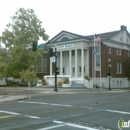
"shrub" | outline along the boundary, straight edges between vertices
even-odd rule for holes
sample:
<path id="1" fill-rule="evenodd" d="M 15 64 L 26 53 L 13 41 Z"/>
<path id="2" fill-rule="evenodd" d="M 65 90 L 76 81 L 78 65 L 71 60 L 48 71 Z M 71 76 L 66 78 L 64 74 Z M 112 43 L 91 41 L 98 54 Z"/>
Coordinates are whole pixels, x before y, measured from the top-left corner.
<path id="1" fill-rule="evenodd" d="M 84 76 L 84 77 L 86 80 L 90 80 L 90 78 L 88 76 Z"/>
<path id="2" fill-rule="evenodd" d="M 48 84 L 45 80 L 43 83 L 43 85 L 47 85 Z"/>
<path id="3" fill-rule="evenodd" d="M 63 82 L 62 81 L 58 81 L 58 86 L 62 86 Z"/>

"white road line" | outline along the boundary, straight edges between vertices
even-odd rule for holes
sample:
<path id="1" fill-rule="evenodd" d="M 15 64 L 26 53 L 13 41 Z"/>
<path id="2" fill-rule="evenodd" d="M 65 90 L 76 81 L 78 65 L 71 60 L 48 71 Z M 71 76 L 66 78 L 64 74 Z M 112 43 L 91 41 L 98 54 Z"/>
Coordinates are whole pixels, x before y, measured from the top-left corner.
<path id="1" fill-rule="evenodd" d="M 35 119 L 42 119 L 39 117 L 27 115 L 25 115 L 23 116 Z"/>
<path id="2" fill-rule="evenodd" d="M 76 94 L 78 92 L 58 92 L 58 94 Z M 38 92 L 40 93 L 53 94 L 57 94 L 54 92 Z"/>
<path id="3" fill-rule="evenodd" d="M 47 130 L 57 128 L 57 127 L 68 126 L 79 128 L 89 130 L 99 130 L 94 128 L 78 125 L 76 124 L 61 122 L 63 121 L 58 121 L 54 120 L 53 122 L 58 124 L 60 125 L 49 126 L 51 127 L 41 128 L 37 130 Z"/>
<path id="4" fill-rule="evenodd" d="M 65 122 L 55 120 L 52 122 L 60 124 L 64 123 Z"/>
<path id="5" fill-rule="evenodd" d="M 64 124 L 58 124 L 60 125 L 56 125 L 44 128 L 38 129 L 39 130 L 47 130 L 56 128 L 61 127 L 66 125 Z"/>
<path id="6" fill-rule="evenodd" d="M 74 107 L 72 105 L 68 105 L 60 104 L 48 103 L 39 102 L 35 102 L 23 101 L 19 101 L 20 103 L 24 103 L 37 104 L 44 104 L 57 106 L 70 107 Z"/>
<path id="7" fill-rule="evenodd" d="M 83 126 L 70 123 L 66 123 L 66 125 L 78 128 L 80 128 L 88 130 L 98 130 L 98 129 L 87 127 Z"/>
<path id="8" fill-rule="evenodd" d="M 22 115 L 19 113 L 12 112 L 0 110 L 0 113 L 4 113 L 14 115 Z"/>
<path id="9" fill-rule="evenodd" d="M 55 121 L 52 122 L 60 124 L 64 124 L 68 126 L 77 127 L 75 128 L 80 128 L 88 130 L 99 130 L 94 128 L 93 128 L 79 125 L 71 123 L 67 123 L 60 121 L 53 120 Z"/>
<path id="10" fill-rule="evenodd" d="M 130 112 L 119 111 L 113 110 L 105 110 L 105 111 L 114 113 L 125 114 L 130 114 Z"/>
<path id="11" fill-rule="evenodd" d="M 42 119 L 40 117 L 27 115 L 22 115 L 23 114 L 13 112 L 0 110 L 0 113 L 4 113 L 14 115 L 20 115 L 24 116 L 25 117 L 32 118 L 35 119 L 33 118 L 38 119 Z"/>
<path id="12" fill-rule="evenodd" d="M 44 104 L 57 106 L 64 107 L 75 107 L 71 105 L 57 104 L 51 103 L 37 102 L 21 101 L 18 102 L 23 103 L 28 103 L 32 104 L 30 103 L 35 104 Z M 123 114 L 130 114 L 130 112 L 119 111 L 113 110 L 101 109 L 94 109 L 96 110 L 102 110 L 103 111 L 116 113 Z M 90 110 L 95 110 L 93 109 L 95 108 L 81 106 L 79 108 L 89 109 Z"/>

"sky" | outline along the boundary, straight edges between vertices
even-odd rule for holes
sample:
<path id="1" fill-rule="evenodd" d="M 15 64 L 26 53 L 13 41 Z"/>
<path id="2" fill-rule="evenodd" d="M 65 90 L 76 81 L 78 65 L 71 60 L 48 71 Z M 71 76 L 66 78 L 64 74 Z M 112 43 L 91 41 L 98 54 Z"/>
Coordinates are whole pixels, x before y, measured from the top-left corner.
<path id="1" fill-rule="evenodd" d="M 16 11 L 20 8 L 22 8 L 29 9 L 27 8 L 33 9 L 39 20 L 42 21 L 42 26 L 47 31 L 45 32 L 49 35 L 49 39 L 51 39 L 52 38 L 63 30 L 82 35 L 86 36 L 87 35 L 91 35 L 95 33 L 101 33 L 113 31 L 120 30 L 120 26 L 123 25 L 127 26 L 127 29 L 129 33 L 130 31 L 130 11 L 129 0 L 0 0 L 0 35 L 1 35 L 5 28 L 7 24 L 11 22 L 11 21 L 10 17 L 14 15 Z M 44 43 L 44 41 L 40 40 L 39 43 Z"/>

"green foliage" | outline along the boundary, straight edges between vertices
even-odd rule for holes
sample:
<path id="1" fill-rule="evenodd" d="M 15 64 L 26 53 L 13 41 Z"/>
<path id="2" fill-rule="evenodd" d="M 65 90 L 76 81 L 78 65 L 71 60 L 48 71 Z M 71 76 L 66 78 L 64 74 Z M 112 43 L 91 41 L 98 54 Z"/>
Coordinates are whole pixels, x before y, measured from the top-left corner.
<path id="1" fill-rule="evenodd" d="M 15 15 L 11 17 L 12 21 L 12 22 L 8 24 L 0 37 L 0 41 L 5 45 L 6 49 L 5 57 L 3 57 L 4 53 L 3 54 L 1 58 L 0 56 L 1 62 L 0 60 L 0 76 L 6 75 L 19 78 L 21 76 L 19 72 L 26 72 L 30 65 L 35 65 L 40 59 L 43 53 L 43 51 L 42 50 L 38 50 L 35 52 L 31 51 L 33 50 L 28 47 L 31 46 L 33 41 L 37 41 L 41 38 L 46 41 L 47 39 L 48 41 L 48 35 L 45 33 L 45 29 L 42 27 L 42 23 L 37 17 L 32 9 L 28 9 L 26 10 L 23 8 L 21 8 L 17 11 L 16 11 Z M 5 70 L 3 71 L 5 72 L 1 71 L 1 70 Z M 1 63 L 2 60 L 2 65 Z"/>
<path id="2" fill-rule="evenodd" d="M 7 51 L 4 49 L 0 48 L 0 79 L 5 76 L 8 68 L 7 59 Z"/>
<path id="3" fill-rule="evenodd" d="M 6 82 L 8 86 L 13 86 L 17 85 L 18 87 L 18 83 L 14 81 L 9 81 L 7 80 Z"/>
<path id="4" fill-rule="evenodd" d="M 37 81 L 38 79 L 36 75 L 36 73 L 33 68 L 35 67 L 33 65 L 31 66 L 27 69 L 25 70 L 21 70 L 23 71 L 19 72 L 21 79 L 25 81 L 26 82 Z"/>
<path id="5" fill-rule="evenodd" d="M 7 46 L 5 47 L 17 46 L 22 44 L 26 45 L 24 47 L 27 45 L 28 45 L 32 44 L 33 40 L 38 41 L 41 36 L 42 38 L 42 39 L 46 41 L 48 39 L 48 35 L 46 33 L 45 35 L 45 30 L 46 29 L 42 28 L 42 23 L 37 17 L 32 9 L 29 9 L 25 10 L 24 8 L 20 8 L 15 14 L 12 18 L 11 16 L 12 22 L 12 23 L 7 24 L 5 31 L 2 34 L 1 38 L 2 42 Z"/>

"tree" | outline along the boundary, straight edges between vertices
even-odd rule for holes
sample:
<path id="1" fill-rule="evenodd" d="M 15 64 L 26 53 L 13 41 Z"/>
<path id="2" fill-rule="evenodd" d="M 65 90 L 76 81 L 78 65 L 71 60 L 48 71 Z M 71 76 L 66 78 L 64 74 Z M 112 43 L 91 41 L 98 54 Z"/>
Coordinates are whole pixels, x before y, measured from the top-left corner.
<path id="1" fill-rule="evenodd" d="M 5 77 L 7 72 L 8 66 L 7 62 L 6 64 L 7 60 L 7 50 L 1 47 L 0 50 L 0 79 L 3 77 Z"/>
<path id="2" fill-rule="evenodd" d="M 26 69 L 27 70 L 21 70 L 23 71 L 19 72 L 21 76 L 21 79 L 25 81 L 25 82 L 29 82 L 28 83 L 33 81 L 37 81 L 38 79 L 35 72 L 33 71 L 34 65 L 31 65 L 31 66 Z"/>
<path id="3" fill-rule="evenodd" d="M 37 42 L 41 37 L 44 41 L 48 40 L 48 36 L 45 32 L 45 30 L 46 29 L 42 28 L 42 23 L 37 17 L 35 14 L 33 9 L 29 9 L 25 10 L 24 8 L 20 8 L 15 14 L 12 18 L 11 16 L 12 22 L 8 24 L 0 37 L 1 42 L 5 45 L 6 49 L 8 49 L 8 54 L 6 58 L 7 59 L 6 63 L 8 66 L 7 73 L 9 76 L 18 77 L 16 78 L 20 77 L 20 72 L 27 70 L 31 65 L 35 65 L 40 59 L 43 53 L 42 50 L 38 50 L 35 52 L 31 51 L 33 50 L 29 48 L 32 44 L 33 40 Z"/>

